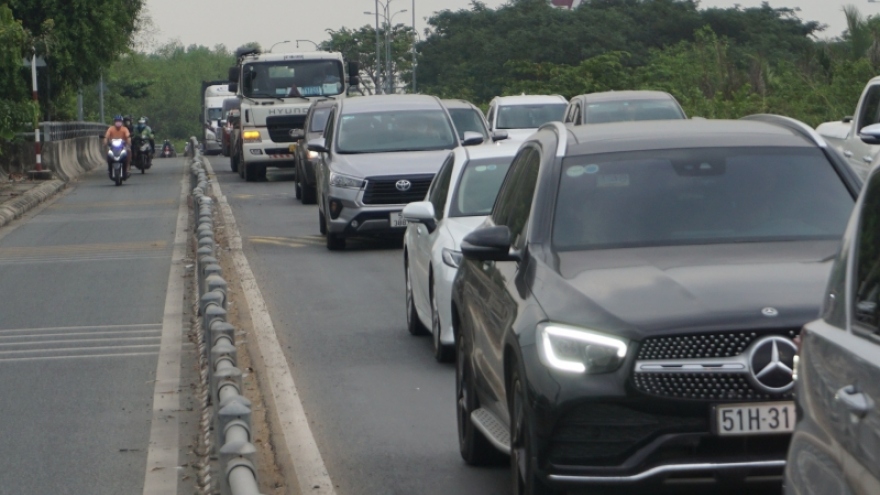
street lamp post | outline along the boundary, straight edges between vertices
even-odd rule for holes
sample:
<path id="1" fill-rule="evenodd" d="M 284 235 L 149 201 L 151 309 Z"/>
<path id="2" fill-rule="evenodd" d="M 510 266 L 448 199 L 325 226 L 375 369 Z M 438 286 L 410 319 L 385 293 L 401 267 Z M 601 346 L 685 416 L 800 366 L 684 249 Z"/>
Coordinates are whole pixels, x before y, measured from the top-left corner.
<path id="1" fill-rule="evenodd" d="M 296 45 L 298 49 L 299 47 L 299 43 L 302 42 L 307 42 L 312 43 L 315 47 L 316 50 L 320 50 L 320 46 L 315 42 L 310 40 L 296 40 Z"/>
<path id="2" fill-rule="evenodd" d="M 284 41 L 278 42 L 272 45 L 269 50 L 268 53 L 271 53 L 275 46 L 282 44 L 290 43 L 290 40 L 286 40 Z"/>
<path id="3" fill-rule="evenodd" d="M 385 49 L 386 55 L 384 81 L 385 93 L 393 93 L 393 86 L 394 76 L 392 72 L 392 66 L 390 40 L 390 33 L 393 17 L 398 14 L 408 12 L 405 8 L 390 15 L 390 5 L 395 0 L 387 0 L 387 2 L 382 2 L 379 0 L 375 0 L 376 8 L 375 12 L 363 12 L 367 15 L 375 15 L 376 19 L 376 33 L 377 37 L 376 58 L 376 68 L 377 94 L 379 90 L 378 77 L 381 65 L 380 58 L 381 49 L 380 44 L 379 25 L 378 21 L 380 16 L 384 19 L 386 24 L 385 37 Z M 384 15 L 379 13 L 380 5 L 384 11 Z"/>
<path id="4" fill-rule="evenodd" d="M 412 56 L 412 93 L 417 93 L 417 81 L 416 72 L 417 68 L 416 49 L 415 41 L 417 36 L 416 25 L 415 4 L 415 0 L 412 0 L 412 27 L 413 33 Z"/>

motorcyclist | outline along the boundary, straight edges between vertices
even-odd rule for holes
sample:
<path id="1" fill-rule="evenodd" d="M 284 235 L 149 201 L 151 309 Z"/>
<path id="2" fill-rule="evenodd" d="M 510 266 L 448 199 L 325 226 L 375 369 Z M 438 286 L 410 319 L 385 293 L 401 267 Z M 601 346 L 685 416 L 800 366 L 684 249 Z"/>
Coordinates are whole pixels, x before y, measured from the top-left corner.
<path id="1" fill-rule="evenodd" d="M 133 120 L 131 116 L 130 115 L 126 115 L 124 116 L 123 117 L 123 126 L 127 128 L 132 137 L 133 135 L 134 137 L 134 129 Z"/>
<path id="2" fill-rule="evenodd" d="M 126 157 L 124 175 L 125 180 L 129 177 L 129 172 L 131 160 L 131 134 L 127 128 L 123 126 L 123 117 L 117 114 L 114 118 L 114 125 L 109 127 L 105 133 L 104 140 L 104 145 L 109 148 L 110 141 L 114 139 L 125 139 L 127 152 Z M 112 161 L 108 159 L 108 173 L 112 179 Z"/>
<path id="3" fill-rule="evenodd" d="M 134 130 L 134 136 L 138 141 L 138 154 L 140 151 L 140 141 L 148 140 L 150 144 L 150 159 L 155 155 L 155 144 L 153 131 L 147 123 L 146 117 L 141 117 L 138 122 Z"/>
<path id="4" fill-rule="evenodd" d="M 167 148 L 169 152 L 169 156 L 175 156 L 176 153 L 173 144 L 170 140 L 166 139 L 165 139 L 163 143 L 162 149 L 162 153 L 164 156 L 164 152 L 166 148 Z"/>

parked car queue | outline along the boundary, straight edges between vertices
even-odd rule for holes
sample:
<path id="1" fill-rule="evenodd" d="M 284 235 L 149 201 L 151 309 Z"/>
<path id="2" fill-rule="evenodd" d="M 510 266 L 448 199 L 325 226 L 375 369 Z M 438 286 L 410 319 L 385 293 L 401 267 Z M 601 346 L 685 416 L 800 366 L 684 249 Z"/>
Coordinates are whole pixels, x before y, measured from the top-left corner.
<path id="1" fill-rule="evenodd" d="M 307 144 L 298 150 L 297 191 L 305 204 L 311 166 L 320 228 L 329 249 L 343 249 L 347 237 L 358 235 L 404 236 L 407 327 L 412 334 L 431 334 L 437 360 L 456 360 L 456 405 L 461 455 L 470 465 L 488 464 L 504 456 L 510 459 L 514 493 L 536 494 L 595 487 L 626 490 L 706 483 L 734 494 L 784 484 L 787 493 L 856 493 L 877 484 L 878 422 L 875 402 L 880 243 L 876 235 L 880 184 L 876 167 L 860 200 L 861 180 L 824 140 L 803 123 L 777 116 L 755 116 L 736 121 L 689 121 L 673 97 L 652 91 L 582 95 L 561 106 L 550 96 L 544 122 L 533 97 L 521 97 L 524 108 L 504 111 L 520 97 L 496 98 L 487 118 L 452 118 L 452 107 L 473 112 L 468 104 L 421 96 L 364 97 L 323 104 Z M 520 139 L 510 139 L 513 129 L 527 129 Z M 862 137 L 880 143 L 880 131 Z"/>

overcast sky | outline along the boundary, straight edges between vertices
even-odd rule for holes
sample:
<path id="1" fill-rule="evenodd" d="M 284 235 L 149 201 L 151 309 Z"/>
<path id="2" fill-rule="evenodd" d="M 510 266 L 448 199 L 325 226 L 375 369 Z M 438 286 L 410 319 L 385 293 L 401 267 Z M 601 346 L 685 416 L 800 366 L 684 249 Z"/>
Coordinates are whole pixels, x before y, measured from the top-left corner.
<path id="1" fill-rule="evenodd" d="M 375 18 L 362 12 L 374 10 L 375 0 L 147 0 L 148 10 L 158 31 L 153 38 L 160 43 L 176 39 L 185 45 L 196 44 L 212 47 L 223 43 L 231 50 L 247 42 L 257 41 L 266 49 L 276 42 L 291 40 L 290 44 L 277 47 L 275 51 L 297 51 L 295 39 L 303 39 L 320 43 L 328 38 L 327 29 L 354 28 L 367 24 L 374 24 Z M 842 9 L 845 4 L 856 4 L 865 15 L 880 14 L 880 3 L 869 3 L 865 0 L 768 0 L 772 7 L 799 7 L 801 19 L 818 21 L 829 26 L 822 37 L 838 36 L 846 27 Z M 405 8 L 409 11 L 393 16 L 394 23 L 411 23 L 413 3 L 415 7 L 417 30 L 422 33 L 426 25 L 424 19 L 436 11 L 447 9 L 456 10 L 470 7 L 470 0 L 390 0 L 392 13 Z M 759 6 L 763 0 L 701 0 L 700 7 L 729 7 L 738 4 L 744 7 Z M 483 0 L 490 8 L 504 4 L 507 0 Z M 300 52 L 315 48 L 309 42 L 300 43 Z"/>

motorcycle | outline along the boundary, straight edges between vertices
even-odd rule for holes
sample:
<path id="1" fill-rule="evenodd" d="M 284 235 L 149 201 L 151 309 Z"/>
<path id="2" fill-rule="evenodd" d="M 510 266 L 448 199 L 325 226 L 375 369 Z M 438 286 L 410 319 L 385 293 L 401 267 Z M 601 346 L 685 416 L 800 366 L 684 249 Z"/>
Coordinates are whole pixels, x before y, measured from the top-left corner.
<path id="1" fill-rule="evenodd" d="M 175 151 L 174 151 L 170 142 L 167 139 L 164 143 L 162 148 L 160 152 L 160 157 L 165 158 L 171 158 L 177 155 Z"/>
<path id="2" fill-rule="evenodd" d="M 121 186 L 124 179 L 124 170 L 128 152 L 125 145 L 125 141 L 121 139 L 112 139 L 108 151 L 108 160 L 110 164 L 110 178 L 115 182 L 116 186 Z"/>
<path id="3" fill-rule="evenodd" d="M 133 164 L 144 174 L 146 170 L 151 167 L 151 146 L 149 141 L 141 138 L 138 142 L 137 153 Z"/>

